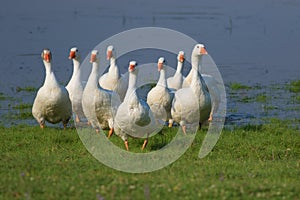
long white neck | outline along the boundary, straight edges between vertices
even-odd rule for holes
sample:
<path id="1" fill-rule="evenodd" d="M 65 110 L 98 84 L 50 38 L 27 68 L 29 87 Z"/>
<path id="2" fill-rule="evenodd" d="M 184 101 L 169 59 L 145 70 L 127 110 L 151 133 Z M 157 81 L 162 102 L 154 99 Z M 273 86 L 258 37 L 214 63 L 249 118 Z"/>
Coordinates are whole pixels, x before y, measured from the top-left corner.
<path id="1" fill-rule="evenodd" d="M 131 98 L 134 92 L 135 94 L 137 87 L 136 89 L 137 75 L 137 69 L 135 69 L 135 71 L 129 73 L 129 77 L 128 88 L 125 96 L 124 101 L 126 101 L 130 99 L 130 96 Z"/>
<path id="2" fill-rule="evenodd" d="M 110 59 L 110 65 L 112 66 L 116 66 L 116 59 L 112 56 Z"/>
<path id="3" fill-rule="evenodd" d="M 99 67 L 99 63 L 97 62 L 93 62 L 92 65 L 92 70 L 89 77 L 87 82 L 86 87 L 91 88 L 98 88 Z"/>
<path id="4" fill-rule="evenodd" d="M 192 79 L 190 87 L 191 87 L 195 94 L 199 94 L 200 95 L 204 94 L 204 90 L 206 89 L 206 86 L 204 81 L 199 71 L 199 69 L 201 69 L 200 63 L 202 56 L 197 56 L 193 55 L 192 58 L 192 70 L 191 68 L 192 74 Z"/>
<path id="5" fill-rule="evenodd" d="M 109 73 L 114 75 L 118 77 L 118 78 L 120 77 L 120 73 L 117 65 L 116 64 L 116 60 L 113 56 L 110 58 L 110 62 Z"/>
<path id="6" fill-rule="evenodd" d="M 46 70 L 46 78 L 48 74 L 49 76 L 52 72 L 52 67 L 51 62 L 47 62 L 43 60 L 44 65 Z"/>
<path id="7" fill-rule="evenodd" d="M 197 69 L 195 70 L 199 71 L 200 65 L 199 67 L 200 63 L 200 56 L 198 55 L 192 54 L 191 59 L 192 68 Z"/>
<path id="8" fill-rule="evenodd" d="M 157 85 L 163 87 L 167 87 L 167 83 L 165 70 L 163 67 L 160 71 L 160 77 L 158 81 Z"/>
<path id="9" fill-rule="evenodd" d="M 72 59 L 73 61 L 73 75 L 78 74 L 76 73 L 80 73 L 80 61 L 76 59 Z"/>
<path id="10" fill-rule="evenodd" d="M 176 73 L 179 74 L 181 73 L 183 65 L 183 62 L 178 61 L 177 66 Z"/>
<path id="11" fill-rule="evenodd" d="M 52 66 L 50 62 L 47 62 L 43 60 L 46 71 L 46 75 L 44 83 L 44 85 L 48 85 L 48 87 L 54 87 L 58 85 L 58 83 L 54 74 L 52 70 Z"/>

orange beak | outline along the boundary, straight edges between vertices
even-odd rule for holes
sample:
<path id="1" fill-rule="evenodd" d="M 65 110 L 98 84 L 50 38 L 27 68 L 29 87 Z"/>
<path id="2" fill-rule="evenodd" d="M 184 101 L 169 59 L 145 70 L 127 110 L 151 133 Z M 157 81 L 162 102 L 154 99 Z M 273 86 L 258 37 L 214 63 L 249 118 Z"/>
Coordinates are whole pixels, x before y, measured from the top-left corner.
<path id="1" fill-rule="evenodd" d="M 158 71 L 160 71 L 163 67 L 163 63 L 158 63 Z"/>
<path id="2" fill-rule="evenodd" d="M 46 62 L 50 62 L 51 58 L 51 54 L 49 53 L 44 53 L 44 59 Z"/>
<path id="3" fill-rule="evenodd" d="M 90 63 L 91 61 L 91 63 L 96 61 L 96 54 L 91 54 Z"/>
<path id="4" fill-rule="evenodd" d="M 180 54 L 179 59 L 179 61 L 183 63 L 185 59 L 184 55 L 182 54 Z"/>
<path id="5" fill-rule="evenodd" d="M 205 47 L 202 47 L 200 50 L 200 54 L 204 55 L 208 54 L 207 49 L 206 51 Z"/>
<path id="6" fill-rule="evenodd" d="M 135 67 L 135 65 L 129 65 L 129 70 L 130 72 L 134 71 Z"/>
<path id="7" fill-rule="evenodd" d="M 109 50 L 107 52 L 107 60 L 109 60 L 112 56 L 112 52 L 113 51 Z"/>
<path id="8" fill-rule="evenodd" d="M 69 59 L 73 59 L 77 56 L 76 55 L 75 51 L 70 51 Z"/>

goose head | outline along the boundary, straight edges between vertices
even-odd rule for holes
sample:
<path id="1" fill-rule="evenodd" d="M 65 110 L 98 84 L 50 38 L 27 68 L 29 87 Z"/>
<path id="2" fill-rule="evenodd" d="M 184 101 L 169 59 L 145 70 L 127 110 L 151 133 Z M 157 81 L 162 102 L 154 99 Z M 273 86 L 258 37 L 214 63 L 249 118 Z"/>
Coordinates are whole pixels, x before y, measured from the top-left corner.
<path id="1" fill-rule="evenodd" d="M 160 57 L 158 60 L 158 71 L 161 71 L 166 63 L 166 61 L 164 57 Z"/>
<path id="2" fill-rule="evenodd" d="M 130 61 L 129 64 L 129 69 L 128 67 L 129 72 L 133 72 L 137 69 L 135 67 L 137 66 L 137 62 L 135 61 Z"/>
<path id="3" fill-rule="evenodd" d="M 97 58 L 98 54 L 98 51 L 96 50 L 94 50 L 91 52 L 90 63 L 97 62 L 99 62 L 99 59 Z"/>
<path id="4" fill-rule="evenodd" d="M 114 49 L 115 48 L 111 45 L 107 47 L 107 60 L 110 60 L 115 54 Z"/>
<path id="5" fill-rule="evenodd" d="M 183 63 L 185 60 L 185 56 L 183 51 L 180 51 L 178 54 L 177 58 L 179 62 Z"/>
<path id="6" fill-rule="evenodd" d="M 70 49 L 69 59 L 74 59 L 78 60 L 79 58 L 78 48 L 76 47 L 74 47 Z"/>
<path id="7" fill-rule="evenodd" d="M 204 45 L 202 44 L 196 44 L 193 50 L 192 55 L 195 56 L 200 56 L 208 54 L 208 53 Z"/>
<path id="8" fill-rule="evenodd" d="M 52 59 L 52 55 L 50 50 L 48 49 L 44 49 L 41 54 L 42 59 L 46 62 L 49 63 L 50 63 Z"/>

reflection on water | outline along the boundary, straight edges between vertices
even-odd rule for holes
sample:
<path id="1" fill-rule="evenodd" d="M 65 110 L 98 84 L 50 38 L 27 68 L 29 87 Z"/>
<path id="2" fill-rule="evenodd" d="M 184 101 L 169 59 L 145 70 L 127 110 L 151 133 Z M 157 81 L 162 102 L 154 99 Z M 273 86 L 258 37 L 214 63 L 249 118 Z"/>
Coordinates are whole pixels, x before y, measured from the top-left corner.
<path id="1" fill-rule="evenodd" d="M 153 26 L 170 28 L 181 32 L 206 45 L 209 52 L 218 66 L 225 83 L 238 82 L 249 85 L 260 84 L 264 86 L 259 93 L 264 92 L 273 96 L 284 96 L 285 102 L 279 98 L 268 100 L 268 106 L 279 109 L 266 109 L 261 103 L 249 102 L 251 103 L 239 102 L 234 98 L 228 98 L 228 107 L 229 111 L 228 120 L 235 121 L 260 118 L 286 114 L 288 116 L 299 117 L 292 108 L 284 108 L 289 111 L 280 111 L 283 103 L 287 107 L 291 96 L 284 93 L 285 89 L 269 91 L 270 84 L 284 84 L 291 80 L 300 79 L 300 62 L 300 17 L 299 12 L 300 0 L 285 0 L 247 1 L 227 0 L 225 5 L 221 0 L 212 1 L 194 0 L 186 2 L 170 0 L 162 1 L 140 1 L 136 0 L 122 1 L 94 1 L 88 2 L 77 0 L 72 1 L 72 3 L 55 0 L 50 3 L 44 0 L 36 1 L 31 0 L 23 1 L 12 0 L 8 1 L 0 7 L 0 44 L 5 48 L 0 48 L 0 92 L 7 96 L 12 97 L 16 100 L 1 100 L 1 112 L 5 113 L 14 110 L 8 106 L 22 102 L 32 102 L 35 93 L 16 92 L 16 88 L 27 86 L 40 87 L 44 79 L 44 69 L 39 55 L 43 48 L 50 48 L 53 53 L 54 70 L 58 79 L 63 84 L 67 83 L 71 76 L 72 70 L 71 62 L 68 58 L 69 48 L 75 45 L 80 49 L 83 58 L 101 41 L 119 32 L 133 28 L 145 26 Z M 156 62 L 158 55 L 153 54 L 137 55 L 137 59 Z M 119 66 L 125 66 L 121 71 L 126 71 L 128 57 L 120 61 Z M 246 91 L 246 95 L 253 96 L 252 91 Z"/>

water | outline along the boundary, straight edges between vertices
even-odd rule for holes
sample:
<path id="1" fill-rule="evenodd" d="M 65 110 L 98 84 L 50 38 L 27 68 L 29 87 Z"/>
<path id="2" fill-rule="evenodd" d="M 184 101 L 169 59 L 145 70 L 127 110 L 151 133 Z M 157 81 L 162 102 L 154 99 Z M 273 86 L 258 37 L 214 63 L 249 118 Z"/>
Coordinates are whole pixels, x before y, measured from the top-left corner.
<path id="1" fill-rule="evenodd" d="M 35 94 L 26 92 L 16 92 L 16 88 L 27 86 L 40 87 L 44 79 L 44 69 L 41 61 L 40 54 L 43 48 L 50 48 L 53 53 L 54 70 L 59 81 L 64 84 L 68 82 L 72 72 L 71 62 L 68 58 L 69 49 L 76 45 L 79 49 L 83 58 L 100 42 L 113 35 L 125 30 L 138 27 L 149 26 L 165 27 L 179 31 L 201 42 L 205 43 L 210 54 L 218 66 L 226 86 L 231 82 L 237 82 L 248 85 L 263 85 L 263 90 L 272 91 L 268 89 L 272 84 L 282 85 L 300 78 L 300 19 L 300 0 L 255 0 L 251 1 L 237 0 L 216 1 L 192 0 L 187 2 L 170 0 L 160 1 L 156 0 L 102 1 L 95 0 L 85 1 L 75 0 L 71 2 L 64 2 L 56 0 L 50 2 L 44 0 L 36 1 L 32 0 L 24 1 L 11 0 L 3 2 L 0 8 L 0 63 L 0 91 L 6 96 L 13 97 L 15 100 L 1 100 L 1 113 L 11 112 L 13 105 L 23 102 L 32 102 Z M 269 101 L 275 106 L 282 108 L 281 115 L 269 112 L 262 116 L 263 108 L 260 103 L 240 103 L 229 97 L 228 102 L 228 119 L 233 118 L 235 122 L 251 119 L 259 120 L 264 117 L 286 116 L 286 104 L 278 100 Z M 299 112 L 288 111 L 290 118 L 299 118 Z M 285 92 L 284 88 L 267 93 L 272 96 L 274 92 L 280 96 L 281 92 Z M 156 61 L 157 55 L 149 55 L 146 59 Z M 287 94 L 287 102 L 292 94 Z M 299 108 L 299 104 L 295 103 L 294 107 Z M 227 87 L 228 95 L 231 90 Z"/>

